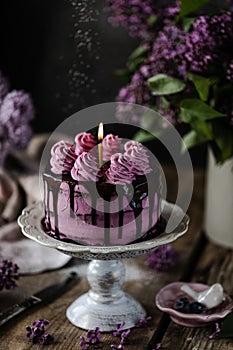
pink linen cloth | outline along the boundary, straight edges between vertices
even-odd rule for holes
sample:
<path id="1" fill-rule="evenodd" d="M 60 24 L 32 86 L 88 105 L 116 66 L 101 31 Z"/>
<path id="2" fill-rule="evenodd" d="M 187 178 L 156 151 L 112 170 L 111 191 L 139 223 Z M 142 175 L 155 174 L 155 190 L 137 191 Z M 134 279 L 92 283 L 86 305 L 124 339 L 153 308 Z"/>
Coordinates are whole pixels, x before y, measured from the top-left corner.
<path id="1" fill-rule="evenodd" d="M 34 137 L 30 143 L 28 149 L 24 152 L 17 152 L 10 155 L 6 161 L 5 168 L 0 170 L 0 260 L 4 259 L 8 259 L 15 263 L 19 266 L 21 274 L 29 274 L 38 273 L 46 270 L 57 269 L 65 265 L 71 259 L 70 257 L 55 250 L 41 245 L 25 237 L 22 233 L 17 223 L 17 219 L 25 206 L 30 205 L 36 201 L 41 200 L 41 195 L 39 185 L 39 167 L 41 156 L 49 135 L 43 134 Z"/>

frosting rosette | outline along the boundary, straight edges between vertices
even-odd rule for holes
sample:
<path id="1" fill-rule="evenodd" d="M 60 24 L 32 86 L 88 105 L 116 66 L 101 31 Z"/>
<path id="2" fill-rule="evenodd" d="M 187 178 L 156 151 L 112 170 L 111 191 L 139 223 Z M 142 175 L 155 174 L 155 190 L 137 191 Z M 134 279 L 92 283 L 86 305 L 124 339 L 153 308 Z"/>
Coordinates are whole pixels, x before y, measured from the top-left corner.
<path id="1" fill-rule="evenodd" d="M 103 160 L 105 161 L 109 161 L 112 155 L 121 151 L 121 137 L 120 139 L 117 135 L 109 134 L 106 136 L 105 136 L 102 142 L 103 152 Z"/>
<path id="2" fill-rule="evenodd" d="M 97 182 L 99 178 L 98 171 L 98 165 L 96 157 L 89 152 L 84 152 L 78 156 L 71 171 L 71 175 L 74 180 L 81 181 L 90 181 Z"/>
<path id="3" fill-rule="evenodd" d="M 132 171 L 132 164 L 130 160 L 125 157 L 125 155 L 121 153 L 115 153 L 115 154 L 111 156 L 111 161 L 109 169 L 106 171 L 106 175 L 107 181 L 108 182 L 112 184 L 120 184 L 124 185 L 126 183 L 131 183 L 134 179 L 135 181 L 135 176 L 133 172 Z"/>
<path id="4" fill-rule="evenodd" d="M 52 149 L 51 150 L 51 160 L 50 158 L 51 171 L 56 174 L 69 173 L 71 170 L 77 157 L 73 146 L 70 142 L 64 141 L 62 140 L 53 145 Z"/>
<path id="5" fill-rule="evenodd" d="M 75 140 L 76 145 L 75 150 L 76 154 L 79 155 L 84 152 L 89 152 L 92 148 L 96 146 L 97 143 L 93 135 L 89 133 L 83 132 L 76 135 Z"/>
<path id="6" fill-rule="evenodd" d="M 143 175 L 151 172 L 152 170 L 149 163 L 149 156 L 147 152 L 147 151 L 142 144 L 136 141 L 128 141 L 125 145 L 124 147 L 125 151 L 124 156 L 128 161 L 132 163 L 132 166 L 131 171 L 136 175 Z"/>

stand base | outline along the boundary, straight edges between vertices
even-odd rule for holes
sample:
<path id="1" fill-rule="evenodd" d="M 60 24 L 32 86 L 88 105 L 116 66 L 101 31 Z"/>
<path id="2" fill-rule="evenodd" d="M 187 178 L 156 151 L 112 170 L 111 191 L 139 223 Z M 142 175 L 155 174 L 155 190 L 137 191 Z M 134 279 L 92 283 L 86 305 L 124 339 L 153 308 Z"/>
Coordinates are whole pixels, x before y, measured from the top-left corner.
<path id="1" fill-rule="evenodd" d="M 95 328 L 99 327 L 100 331 L 110 332 L 116 329 L 117 324 L 124 322 L 126 323 L 122 329 L 126 329 L 134 327 L 138 322 L 141 319 L 145 318 L 146 312 L 138 302 L 126 293 L 119 299 L 110 303 L 105 303 L 95 302 L 90 296 L 88 292 L 79 298 L 71 304 L 68 308 L 66 313 L 67 317 L 72 324 L 78 327 L 86 330 Z"/>

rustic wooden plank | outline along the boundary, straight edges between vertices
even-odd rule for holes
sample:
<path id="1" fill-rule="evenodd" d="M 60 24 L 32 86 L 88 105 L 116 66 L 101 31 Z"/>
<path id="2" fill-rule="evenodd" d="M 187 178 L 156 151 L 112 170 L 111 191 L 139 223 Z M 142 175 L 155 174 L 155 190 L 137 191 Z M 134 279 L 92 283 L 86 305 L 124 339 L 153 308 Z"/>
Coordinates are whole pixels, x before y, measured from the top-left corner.
<path id="1" fill-rule="evenodd" d="M 153 335 L 160 321 L 162 314 L 155 306 L 154 297 L 161 287 L 173 281 L 179 280 L 184 272 L 191 253 L 195 244 L 198 240 L 201 231 L 203 207 L 202 205 L 203 195 L 203 171 L 195 171 L 195 185 L 193 198 L 189 209 L 189 213 L 191 218 L 190 229 L 187 234 L 173 244 L 180 253 L 180 258 L 177 266 L 168 272 L 158 273 L 145 265 L 145 256 L 125 261 L 126 267 L 126 281 L 124 284 L 124 288 L 127 292 L 140 301 L 145 308 L 148 314 L 153 316 L 148 328 L 140 329 L 133 329 L 129 338 L 131 342 L 125 346 L 125 350 L 141 350 L 146 346 Z M 43 317 L 51 320 L 51 325 L 48 329 L 49 332 L 56 334 L 55 343 L 47 348 L 63 350 L 80 349 L 79 342 L 80 335 L 86 335 L 86 332 L 79 329 L 70 324 L 65 315 L 66 308 L 76 298 L 88 290 L 89 288 L 86 278 L 84 276 L 80 282 L 62 297 L 47 305 L 42 307 L 38 306 L 22 315 L 0 328 L 0 350 L 12 350 L 17 342 L 17 350 L 41 349 L 39 345 L 32 345 L 25 337 L 25 326 L 32 323 L 35 319 Z M 57 272 L 52 272 L 41 274 L 37 276 L 24 276 L 20 283 L 22 287 L 23 291 L 16 295 L 18 299 L 21 295 L 27 296 L 46 285 L 60 279 L 61 275 L 68 268 L 64 268 Z M 169 191 L 169 200 L 175 200 L 176 194 L 176 184 L 174 181 L 174 170 L 166 167 L 167 183 Z M 102 334 L 102 350 L 110 349 L 110 345 L 116 340 L 109 334 Z M 73 268 L 85 275 L 86 264 L 73 261 Z M 187 182 L 184 187 L 184 191 L 189 185 Z M 12 303 L 12 295 L 8 301 Z M 184 173 L 184 184 L 185 182 L 185 171 Z M 2 296 L 0 293 L 0 304 Z M 175 347 L 169 349 L 180 349 Z M 3 300 L 6 300 L 6 294 Z M 72 265 L 70 263 L 69 270 Z"/>

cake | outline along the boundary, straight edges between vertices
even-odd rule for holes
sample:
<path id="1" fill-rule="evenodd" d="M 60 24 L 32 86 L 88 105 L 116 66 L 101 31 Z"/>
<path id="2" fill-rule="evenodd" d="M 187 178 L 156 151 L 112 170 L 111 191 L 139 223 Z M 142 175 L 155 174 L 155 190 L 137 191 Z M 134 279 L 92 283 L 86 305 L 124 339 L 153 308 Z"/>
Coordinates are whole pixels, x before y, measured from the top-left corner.
<path id="1" fill-rule="evenodd" d="M 98 147 L 97 142 L 92 134 L 84 132 L 76 135 L 74 145 L 67 141 L 59 141 L 52 147 L 49 165 L 43 175 L 44 187 L 44 203 L 45 215 L 43 223 L 44 230 L 53 237 L 58 239 L 88 245 L 125 245 L 158 233 L 158 225 L 160 218 L 160 178 L 158 170 L 151 167 L 148 152 L 143 145 L 135 141 L 127 141 L 123 146 L 123 142 L 117 135 L 109 134 L 103 139 L 102 144 L 103 163 L 99 168 L 98 159 Z"/>

